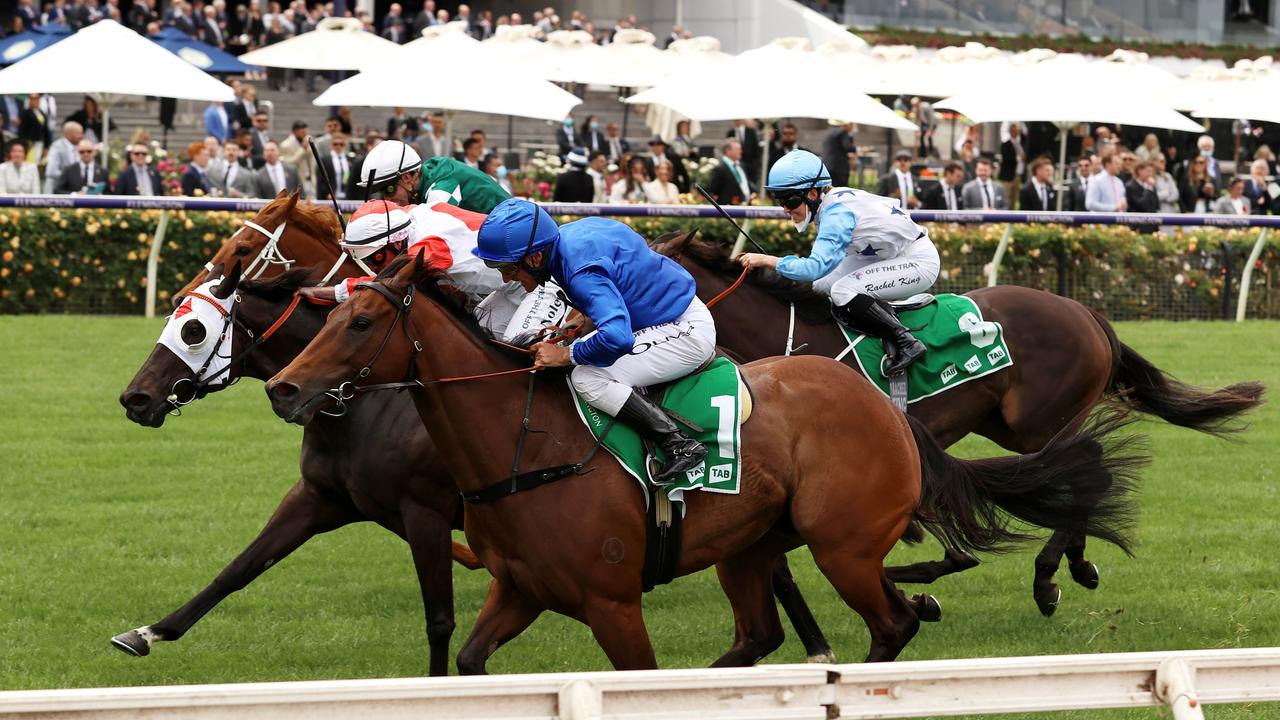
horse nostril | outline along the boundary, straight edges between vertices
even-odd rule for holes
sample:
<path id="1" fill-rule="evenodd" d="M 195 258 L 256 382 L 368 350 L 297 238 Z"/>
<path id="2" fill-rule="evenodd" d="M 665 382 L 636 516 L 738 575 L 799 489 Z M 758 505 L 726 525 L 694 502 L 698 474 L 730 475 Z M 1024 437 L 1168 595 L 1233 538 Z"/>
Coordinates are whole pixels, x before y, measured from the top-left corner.
<path id="1" fill-rule="evenodd" d="M 273 385 L 270 389 L 271 394 L 282 399 L 291 397 L 297 394 L 299 389 L 296 385 L 286 382 L 280 382 Z"/>
<path id="2" fill-rule="evenodd" d="M 150 404 L 151 398 L 148 394 L 136 391 L 124 394 L 121 398 L 121 404 L 127 409 L 143 410 Z"/>

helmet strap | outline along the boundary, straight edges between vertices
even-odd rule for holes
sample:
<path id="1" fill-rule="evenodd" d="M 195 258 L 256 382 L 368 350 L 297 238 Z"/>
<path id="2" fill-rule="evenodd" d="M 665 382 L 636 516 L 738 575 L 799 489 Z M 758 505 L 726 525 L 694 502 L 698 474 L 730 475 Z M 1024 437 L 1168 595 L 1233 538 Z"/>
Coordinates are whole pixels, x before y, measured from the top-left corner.
<path id="1" fill-rule="evenodd" d="M 544 284 L 550 279 L 549 263 L 547 259 L 547 253 L 543 254 L 542 262 L 537 266 L 530 264 L 529 260 L 534 251 L 533 247 L 541 214 L 534 203 L 534 219 L 525 252 L 517 265 L 536 280 L 539 285 Z"/>

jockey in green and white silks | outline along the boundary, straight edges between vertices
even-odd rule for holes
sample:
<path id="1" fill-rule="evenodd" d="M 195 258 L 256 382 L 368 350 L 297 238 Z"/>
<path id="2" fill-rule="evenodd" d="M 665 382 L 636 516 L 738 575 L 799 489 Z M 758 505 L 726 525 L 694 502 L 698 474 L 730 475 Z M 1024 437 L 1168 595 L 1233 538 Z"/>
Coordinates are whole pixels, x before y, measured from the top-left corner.
<path id="1" fill-rule="evenodd" d="M 431 158 L 424 162 L 412 147 L 400 141 L 387 140 L 378 144 L 366 157 L 361 167 L 362 176 L 357 185 L 368 188 L 369 197 L 386 199 L 401 205 L 446 203 L 474 212 L 485 214 L 511 196 L 495 180 L 483 172 L 453 158 L 441 157 Z"/>
<path id="2" fill-rule="evenodd" d="M 785 278 L 813 282 L 814 289 L 831 297 L 837 319 L 854 329 L 881 338 L 889 358 L 884 371 L 888 376 L 902 371 L 925 353 L 925 347 L 899 321 L 886 301 L 902 300 L 930 289 L 940 273 L 940 258 L 926 231 L 901 209 L 897 200 L 849 188 L 832 186 L 830 174 L 817 156 L 805 150 L 795 150 L 781 157 L 770 170 L 766 189 L 786 211 L 800 232 L 813 220 L 817 222 L 817 236 L 809 257 L 788 256 L 780 258 L 758 253 L 743 254 L 739 259 L 744 266 L 773 268 Z"/>

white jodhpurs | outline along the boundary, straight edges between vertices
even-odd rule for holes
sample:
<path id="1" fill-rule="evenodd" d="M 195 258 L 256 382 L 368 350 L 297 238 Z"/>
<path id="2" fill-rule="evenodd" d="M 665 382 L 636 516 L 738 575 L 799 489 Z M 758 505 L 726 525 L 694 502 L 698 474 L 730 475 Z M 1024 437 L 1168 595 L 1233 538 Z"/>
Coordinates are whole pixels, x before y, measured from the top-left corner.
<path id="1" fill-rule="evenodd" d="M 926 291 L 935 283 L 940 272 L 940 260 L 937 250 L 927 237 L 923 237 L 910 244 L 902 255 L 884 260 L 878 260 L 855 254 L 849 256 L 832 272 L 812 285 L 815 290 L 829 295 L 834 305 L 843 307 L 857 294 L 865 294 L 884 301 L 902 300 Z"/>
<path id="2" fill-rule="evenodd" d="M 568 313 L 569 308 L 558 286 L 551 282 L 541 285 L 532 292 L 526 292 L 519 284 L 513 282 L 493 292 L 476 306 L 475 314 L 480 323 L 496 337 L 506 342 L 511 342 L 523 337 L 527 337 L 545 328 L 561 325 Z"/>
<path id="3" fill-rule="evenodd" d="M 676 321 L 641 329 L 634 333 L 634 345 L 631 351 L 607 367 L 581 365 L 574 368 L 570 376 L 572 385 L 590 405 L 612 416 L 616 415 L 630 396 L 633 388 L 671 381 L 690 374 L 714 357 L 716 345 L 716 331 L 712 316 L 701 300 L 695 297 L 689 307 Z"/>

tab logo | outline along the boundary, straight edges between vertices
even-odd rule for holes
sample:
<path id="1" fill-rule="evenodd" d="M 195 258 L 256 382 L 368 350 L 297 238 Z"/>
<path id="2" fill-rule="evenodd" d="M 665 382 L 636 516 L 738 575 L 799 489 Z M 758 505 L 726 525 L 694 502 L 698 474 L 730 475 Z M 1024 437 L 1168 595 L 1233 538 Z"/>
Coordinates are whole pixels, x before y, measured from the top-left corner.
<path id="1" fill-rule="evenodd" d="M 953 364 L 949 364 L 940 374 L 941 381 L 944 385 L 955 379 L 959 372 Z"/>
<path id="2" fill-rule="evenodd" d="M 705 471 L 704 466 L 700 465 L 699 466 L 686 472 L 686 478 L 689 483 L 698 483 L 702 481 L 705 475 Z"/>
<path id="3" fill-rule="evenodd" d="M 732 480 L 732 464 L 722 464 L 710 467 L 711 483 L 726 483 Z"/>
<path id="4" fill-rule="evenodd" d="M 978 371 L 981 367 L 981 360 L 975 355 L 968 359 L 964 364 L 964 368 L 968 373 L 972 374 Z"/>
<path id="5" fill-rule="evenodd" d="M 1006 352 L 1002 347 L 997 346 L 987 353 L 987 360 L 993 365 L 998 363 L 1006 358 Z"/>

